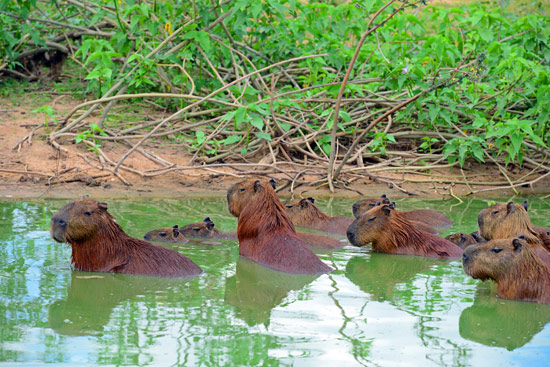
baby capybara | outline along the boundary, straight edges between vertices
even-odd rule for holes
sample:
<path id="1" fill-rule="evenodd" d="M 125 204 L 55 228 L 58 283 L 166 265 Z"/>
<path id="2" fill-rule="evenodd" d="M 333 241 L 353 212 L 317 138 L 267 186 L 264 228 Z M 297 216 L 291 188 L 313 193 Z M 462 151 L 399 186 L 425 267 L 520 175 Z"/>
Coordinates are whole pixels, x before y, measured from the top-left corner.
<path id="1" fill-rule="evenodd" d="M 290 219 L 286 213 L 272 186 L 257 180 L 252 179 L 240 182 L 232 186 L 228 191 L 227 196 L 229 212 L 238 218 L 238 225 L 237 232 L 239 244 L 239 254 L 269 268 L 284 272 L 306 274 L 318 274 L 332 271 L 332 269 L 321 261 L 298 237 Z"/>
<path id="2" fill-rule="evenodd" d="M 144 236 L 144 239 L 148 241 L 163 242 L 174 242 L 185 243 L 189 241 L 184 235 L 180 233 L 179 226 L 175 225 L 171 227 L 162 228 L 147 232 Z"/>
<path id="3" fill-rule="evenodd" d="M 510 202 L 496 204 L 481 210 L 478 215 L 478 219 L 479 233 L 485 238 L 489 240 L 494 239 L 499 239 L 512 238 L 523 235 L 530 244 L 541 244 L 545 249 L 550 250 L 550 238 L 545 232 L 537 232 L 532 224 L 524 205 Z"/>
<path id="4" fill-rule="evenodd" d="M 374 251 L 386 253 L 407 255 L 422 256 L 438 258 L 459 258 L 462 253 L 462 249 L 453 243 L 435 235 L 418 230 L 409 220 L 403 217 L 401 213 L 397 212 L 388 205 L 376 206 L 364 213 L 351 224 L 347 231 L 347 236 L 351 244 L 355 246 L 363 246 L 371 242 Z"/>
<path id="5" fill-rule="evenodd" d="M 470 234 L 464 233 L 457 233 L 449 235 L 444 238 L 447 240 L 457 245 L 463 249 L 464 249 L 470 245 L 482 242 L 486 242 L 480 238 L 476 231 Z"/>
<path id="6" fill-rule="evenodd" d="M 353 218 L 339 216 L 335 217 L 330 216 L 324 213 L 314 205 L 314 198 L 308 198 L 288 201 L 284 203 L 286 211 L 292 222 L 295 226 L 299 226 L 311 228 L 328 233 L 345 236 L 347 227 L 353 222 Z"/>
<path id="7" fill-rule="evenodd" d="M 170 277 L 186 277 L 199 275 L 203 271 L 188 258 L 175 251 L 154 245 L 148 242 L 128 236 L 107 211 L 107 204 L 86 198 L 68 203 L 52 217 L 50 224 L 51 237 L 58 242 L 66 242 L 70 244 L 72 249 L 72 262 L 77 270 L 85 271 L 135 274 Z"/>
<path id="8" fill-rule="evenodd" d="M 447 227 L 453 225 L 453 222 L 442 213 L 438 211 L 429 209 L 417 209 L 419 210 L 403 211 L 399 211 L 403 216 L 405 218 L 412 221 L 422 222 L 432 227 Z M 353 215 L 357 218 L 364 212 L 379 204 L 390 204 L 390 201 L 385 194 L 379 199 L 366 199 L 356 202 L 352 207 Z"/>
<path id="9" fill-rule="evenodd" d="M 476 279 L 484 280 L 491 279 L 497 282 L 497 296 L 504 298 L 542 303 L 550 303 L 550 270 L 532 250 L 525 239 L 517 238 L 491 240 L 485 243 L 470 246 L 465 249 L 463 256 L 463 266 L 465 273 Z"/>
<path id="10" fill-rule="evenodd" d="M 180 232 L 184 235 L 189 238 L 203 238 L 216 239 L 237 240 L 237 234 L 234 232 L 229 233 L 225 232 L 219 232 L 215 227 L 215 223 L 209 218 L 211 217 L 207 217 L 201 222 L 191 223 L 180 228 Z"/>

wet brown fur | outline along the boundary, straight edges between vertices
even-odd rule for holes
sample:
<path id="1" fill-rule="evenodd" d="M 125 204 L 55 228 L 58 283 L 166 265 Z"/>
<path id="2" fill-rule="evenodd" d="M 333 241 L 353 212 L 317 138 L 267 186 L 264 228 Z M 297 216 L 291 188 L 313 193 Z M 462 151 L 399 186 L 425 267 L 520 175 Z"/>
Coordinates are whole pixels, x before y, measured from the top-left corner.
<path id="1" fill-rule="evenodd" d="M 499 239 L 514 238 L 523 234 L 529 244 L 541 244 L 546 250 L 550 251 L 550 237 L 544 232 L 538 232 L 532 224 L 526 209 L 522 204 L 511 203 L 501 203 L 493 205 L 480 211 L 478 218 L 479 233 L 488 240 L 495 239 Z"/>
<path id="2" fill-rule="evenodd" d="M 161 242 L 183 243 L 187 243 L 189 240 L 182 234 L 181 234 L 179 229 L 176 224 L 175 226 L 156 229 L 148 232 L 144 235 L 144 239 L 148 241 Z"/>
<path id="3" fill-rule="evenodd" d="M 386 253 L 422 256 L 438 258 L 459 258 L 462 253 L 462 249 L 456 245 L 438 236 L 418 230 L 408 219 L 404 218 L 402 214 L 392 209 L 387 205 L 373 207 L 354 221 L 348 229 L 347 234 L 351 244 L 357 246 L 363 246 L 371 242 L 374 251 Z"/>
<path id="4" fill-rule="evenodd" d="M 516 238 L 496 239 L 480 244 L 470 246 L 464 251 L 463 260 L 463 268 L 466 273 L 474 278 L 484 280 L 491 279 L 497 282 L 497 296 L 504 298 L 542 303 L 550 303 L 550 270 L 533 251 L 525 240 Z"/>
<path id="5" fill-rule="evenodd" d="M 148 242 L 128 236 L 107 211 L 107 205 L 87 198 L 68 203 L 52 217 L 50 225 L 51 236 L 58 242 L 66 242 L 70 244 L 72 249 L 72 262 L 76 269 L 84 271 L 135 274 L 170 277 L 186 277 L 199 275 L 203 271 L 188 258 L 175 251 L 154 245 Z"/>
<path id="6" fill-rule="evenodd" d="M 322 262 L 298 237 L 291 221 L 271 185 L 252 179 L 237 183 L 230 188 L 227 195 L 229 212 L 239 218 L 237 232 L 239 243 L 239 254 L 269 268 L 287 273 L 316 274 L 329 272 L 333 270 Z"/>
<path id="7" fill-rule="evenodd" d="M 295 226 L 301 226 L 316 229 L 328 233 L 344 236 L 349 225 L 353 222 L 353 218 L 339 216 L 335 217 L 330 216 L 324 213 L 319 209 L 308 199 L 294 200 L 288 201 L 283 204 L 287 213 Z"/>
<path id="8" fill-rule="evenodd" d="M 463 249 L 473 244 L 479 243 L 478 242 L 478 241 L 472 234 L 462 233 L 455 233 L 445 237 L 445 239 L 457 245 Z"/>
<path id="9" fill-rule="evenodd" d="M 192 223 L 184 226 L 180 228 L 180 233 L 189 238 L 203 238 L 216 239 L 237 240 L 237 234 L 234 232 L 221 232 L 214 228 L 215 224 L 207 217 L 201 222 Z"/>
<path id="10" fill-rule="evenodd" d="M 442 213 L 438 211 L 429 209 L 417 209 L 419 210 L 403 211 L 399 211 L 407 220 L 423 223 L 431 227 L 447 227 L 453 225 L 453 222 Z M 389 204 L 389 199 L 385 198 L 377 199 L 369 198 L 356 202 L 353 206 L 353 213 L 356 219 L 363 213 L 373 207 L 378 203 L 385 204 Z"/>

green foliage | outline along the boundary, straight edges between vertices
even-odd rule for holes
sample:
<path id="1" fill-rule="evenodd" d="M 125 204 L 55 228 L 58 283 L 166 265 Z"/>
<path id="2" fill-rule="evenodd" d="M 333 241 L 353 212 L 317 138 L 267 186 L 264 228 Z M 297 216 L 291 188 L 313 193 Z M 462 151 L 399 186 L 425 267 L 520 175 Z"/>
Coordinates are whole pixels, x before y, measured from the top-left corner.
<path id="1" fill-rule="evenodd" d="M 276 124 L 272 115 L 297 115 L 302 125 L 292 131 L 293 137 L 311 136 L 311 148 L 322 154 L 330 154 L 330 129 L 333 122 L 334 104 L 315 101 L 320 96 L 334 99 L 338 93 L 343 75 L 359 40 L 373 14 L 384 5 L 384 1 L 352 1 L 334 5 L 314 1 L 280 0 L 239 0 L 216 5 L 207 0 L 164 2 L 112 1 L 90 0 L 88 17 L 77 16 L 83 9 L 68 3 L 62 12 L 74 15 L 70 20 L 72 27 L 109 24 L 100 30 L 109 36 L 85 35 L 78 41 L 75 56 L 86 69 L 87 91 L 102 96 L 119 81 L 125 81 L 129 93 L 162 92 L 205 95 L 249 72 L 294 57 L 325 53 L 329 56 L 299 61 L 290 66 L 295 85 L 272 69 L 254 82 L 237 83 L 201 106 L 205 109 L 219 107 L 215 101 L 237 105 L 216 121 L 200 128 L 177 133 L 190 149 L 201 151 L 203 155 L 217 155 L 220 149 L 237 148 L 246 153 L 254 142 L 272 143 L 278 134 L 289 132 L 293 125 L 283 119 Z M 445 133 L 448 139 L 431 138 L 435 134 L 411 141 L 418 151 L 432 154 L 443 153 L 450 163 L 457 162 L 462 166 L 468 159 L 484 162 L 488 155 L 521 164 L 531 149 L 546 149 L 549 140 L 550 100 L 550 18 L 540 14 L 516 15 L 487 4 L 478 2 L 457 8 L 440 8 L 428 6 L 414 12 L 406 10 L 387 20 L 363 45 L 350 77 L 350 81 L 375 80 L 368 83 L 349 83 L 343 98 L 357 99 L 375 96 L 382 91 L 386 100 L 410 97 L 439 84 L 443 85 L 394 114 L 393 127 L 423 132 Z M 41 21 L 21 26 L 20 20 L 0 12 L 0 25 L 7 31 L 0 33 L 0 59 L 14 69 L 18 64 L 17 57 L 32 39 L 33 45 L 43 45 L 56 31 Z M 52 2 L 0 0 L 6 12 L 25 18 L 31 14 L 38 19 L 47 14 L 56 21 L 65 21 Z M 355 136 L 366 123 L 352 111 L 358 106 L 351 103 L 340 111 L 338 130 L 343 139 Z M 368 133 L 369 150 L 384 155 L 408 136 L 400 135 L 398 142 L 390 130 L 387 134 L 379 128 Z M 154 102 L 172 111 L 184 107 L 185 100 L 161 99 Z M 296 91 L 273 99 L 264 84 L 276 83 L 275 94 Z M 377 19 L 374 26 L 396 9 L 389 6 Z M 81 133 L 83 139 L 102 132 L 93 128 Z M 225 124 L 219 133 L 207 138 L 219 123 Z M 231 12 L 222 22 L 210 27 L 217 18 Z M 222 69 L 225 73 L 221 81 L 217 75 Z M 413 7 L 422 2 L 406 2 Z M 160 46 L 163 52 L 152 52 Z"/>

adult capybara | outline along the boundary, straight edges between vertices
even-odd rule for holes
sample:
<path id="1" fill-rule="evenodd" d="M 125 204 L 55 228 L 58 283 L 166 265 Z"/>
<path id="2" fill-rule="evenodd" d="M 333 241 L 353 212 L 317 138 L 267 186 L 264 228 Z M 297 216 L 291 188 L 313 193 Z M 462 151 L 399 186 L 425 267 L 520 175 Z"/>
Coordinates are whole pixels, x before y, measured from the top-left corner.
<path id="1" fill-rule="evenodd" d="M 489 240 L 494 239 L 501 239 L 512 238 L 523 235 L 530 244 L 540 244 L 550 251 L 550 237 L 545 233 L 537 232 L 534 228 L 524 205 L 510 202 L 496 204 L 481 210 L 478 215 L 478 219 L 479 233 L 485 238 Z"/>
<path id="2" fill-rule="evenodd" d="M 180 233 L 179 226 L 175 224 L 173 227 L 169 227 L 153 230 L 148 232 L 144 235 L 144 239 L 148 241 L 163 242 L 174 242 L 185 243 L 189 241 L 184 235 Z"/>
<path id="3" fill-rule="evenodd" d="M 463 256 L 463 266 L 465 273 L 476 279 L 484 280 L 491 279 L 497 282 L 497 296 L 508 299 L 519 300 L 542 303 L 550 303 L 550 269 L 533 251 L 524 238 L 509 238 L 491 240 L 485 243 L 470 246 L 465 249 Z"/>
<path id="4" fill-rule="evenodd" d="M 429 209 L 416 209 L 418 210 L 404 211 L 399 211 L 406 219 L 424 223 L 432 227 L 447 227 L 453 225 L 453 222 L 442 213 L 438 211 Z M 352 208 L 355 218 L 357 218 L 364 212 L 377 205 L 379 201 L 382 205 L 391 203 L 385 194 L 379 200 L 371 199 L 365 199 L 355 203 Z"/>
<path id="5" fill-rule="evenodd" d="M 239 254 L 267 267 L 284 272 L 306 274 L 318 274 L 332 271 L 332 269 L 321 261 L 298 237 L 290 219 L 286 213 L 272 186 L 253 179 L 249 179 L 238 183 L 232 186 L 227 192 L 228 208 L 230 213 L 238 217 L 238 225 L 237 232 L 239 244 Z"/>
<path id="6" fill-rule="evenodd" d="M 180 232 L 185 236 L 189 238 L 203 238 L 216 239 L 237 240 L 237 234 L 234 232 L 230 233 L 218 231 L 215 227 L 215 223 L 209 218 L 211 217 L 207 217 L 201 222 L 191 223 L 180 228 Z"/>
<path id="7" fill-rule="evenodd" d="M 355 246 L 363 246 L 371 242 L 374 251 L 386 253 L 407 255 L 422 256 L 438 258 L 459 258 L 462 253 L 462 249 L 453 243 L 435 235 L 418 230 L 412 223 L 397 212 L 388 205 L 376 206 L 364 213 L 351 224 L 347 231 L 347 236 L 351 244 Z"/>
<path id="8" fill-rule="evenodd" d="M 53 216 L 50 223 L 50 232 L 53 239 L 58 242 L 66 242 L 70 244 L 72 249 L 72 262 L 77 270 L 97 272 L 107 272 L 172 277 L 184 277 L 195 276 L 202 273 L 201 269 L 188 258 L 175 251 L 154 245 L 148 242 L 128 236 L 107 211 L 107 204 L 87 198 L 68 203 Z"/>
<path id="9" fill-rule="evenodd" d="M 470 245 L 482 242 L 485 242 L 479 236 L 477 233 L 478 232 L 474 232 L 470 234 L 464 233 L 457 233 L 446 236 L 445 239 L 457 245 L 463 249 L 464 249 Z"/>
<path id="10" fill-rule="evenodd" d="M 335 217 L 330 216 L 324 213 L 314 205 L 314 199 L 311 198 L 287 201 L 283 204 L 288 215 L 295 226 L 299 226 L 311 228 L 328 233 L 345 236 L 347 227 L 353 222 L 353 218 L 339 216 Z"/>

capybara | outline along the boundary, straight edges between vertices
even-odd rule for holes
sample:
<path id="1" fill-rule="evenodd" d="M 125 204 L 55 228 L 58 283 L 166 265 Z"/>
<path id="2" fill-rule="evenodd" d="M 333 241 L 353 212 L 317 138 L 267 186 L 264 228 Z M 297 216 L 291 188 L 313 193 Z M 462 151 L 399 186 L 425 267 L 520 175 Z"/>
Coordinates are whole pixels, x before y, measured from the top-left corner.
<path id="1" fill-rule="evenodd" d="M 411 221 L 421 222 L 433 227 L 447 227 L 453 225 L 453 222 L 442 213 L 438 211 L 429 209 L 416 209 L 418 210 L 404 211 L 398 211 L 407 219 Z M 389 204 L 390 202 L 386 195 L 382 195 L 381 200 L 367 199 L 362 200 L 353 204 L 353 215 L 357 218 L 364 212 L 377 205 L 378 201 L 382 204 Z"/>
<path id="2" fill-rule="evenodd" d="M 269 268 L 284 272 L 306 274 L 318 274 L 333 271 L 330 267 L 325 264 L 298 238 L 292 222 L 286 213 L 272 186 L 254 179 L 250 179 L 238 183 L 232 186 L 227 192 L 228 208 L 230 213 L 238 217 L 238 225 L 237 232 L 239 244 L 239 254 Z"/>
<path id="3" fill-rule="evenodd" d="M 144 239 L 148 241 L 163 242 L 174 242 L 185 243 L 189 241 L 182 233 L 181 235 L 178 225 L 174 225 L 173 227 L 162 228 L 147 232 L 144 236 Z"/>
<path id="4" fill-rule="evenodd" d="M 328 233 L 345 236 L 347 227 L 353 222 L 353 218 L 339 216 L 335 217 L 330 216 L 324 213 L 314 205 L 314 198 L 308 198 L 306 199 L 298 199 L 285 202 L 284 206 L 292 222 L 295 226 L 299 226 L 311 228 Z"/>
<path id="5" fill-rule="evenodd" d="M 180 228 L 180 232 L 185 236 L 189 238 L 203 238 L 216 239 L 237 240 L 237 234 L 234 232 L 231 233 L 218 231 L 215 227 L 215 223 L 209 218 L 211 217 L 207 217 L 201 222 L 191 223 Z"/>
<path id="6" fill-rule="evenodd" d="M 418 230 L 412 223 L 397 212 L 388 205 L 376 206 L 364 213 L 351 224 L 347 231 L 347 236 L 351 244 L 355 246 L 363 246 L 371 242 L 374 251 L 386 253 L 407 255 L 422 256 L 438 258 L 459 258 L 462 253 L 462 249 L 453 243 L 435 235 Z"/>
<path id="7" fill-rule="evenodd" d="M 472 244 L 477 244 L 475 243 L 483 242 L 476 232 L 474 232 L 470 234 L 464 233 L 458 233 L 452 234 L 444 238 L 447 240 L 457 245 L 463 249 L 467 247 Z"/>
<path id="8" fill-rule="evenodd" d="M 472 305 L 462 311 L 458 322 L 460 336 L 466 339 L 489 346 L 493 348 L 498 347 L 511 351 L 521 347 L 530 342 L 534 336 L 541 332 L 550 321 L 549 305 L 512 301 L 505 301 L 492 295 L 484 289 L 477 288 Z"/>
<path id="9" fill-rule="evenodd" d="M 72 249 L 72 259 L 75 269 L 83 271 L 120 273 L 172 277 L 186 277 L 199 275 L 202 271 L 196 264 L 186 257 L 175 251 L 154 245 L 148 242 L 128 236 L 118 224 L 107 210 L 107 204 L 86 198 L 68 203 L 52 217 L 50 224 L 50 232 L 53 239 L 58 242 L 66 242 L 70 244 Z"/>
<path id="10" fill-rule="evenodd" d="M 530 244 L 540 244 L 550 251 L 550 237 L 545 233 L 537 232 L 534 228 L 524 205 L 510 202 L 496 204 L 481 210 L 478 215 L 478 219 L 479 233 L 485 238 L 489 240 L 494 239 L 501 239 L 512 238 L 523 235 Z"/>
<path id="11" fill-rule="evenodd" d="M 491 240 L 485 243 L 470 246 L 464 250 L 463 259 L 463 266 L 465 273 L 476 279 L 484 280 L 491 279 L 497 282 L 497 296 L 508 299 L 519 300 L 542 303 L 550 303 L 550 269 L 532 250 L 524 238 L 509 238 Z"/>

